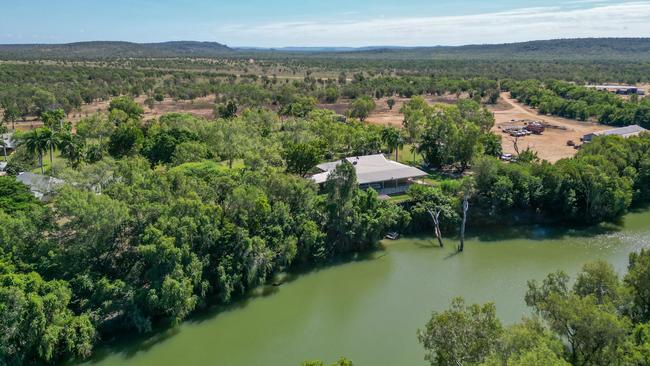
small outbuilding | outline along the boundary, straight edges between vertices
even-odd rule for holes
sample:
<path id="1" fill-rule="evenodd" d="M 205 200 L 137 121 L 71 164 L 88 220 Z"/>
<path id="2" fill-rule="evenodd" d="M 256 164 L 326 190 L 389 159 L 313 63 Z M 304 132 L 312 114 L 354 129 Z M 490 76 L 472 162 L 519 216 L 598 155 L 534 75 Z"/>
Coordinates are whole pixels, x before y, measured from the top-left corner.
<path id="1" fill-rule="evenodd" d="M 638 125 L 631 125 L 629 126 L 603 131 L 591 133 L 583 136 L 583 142 L 591 142 L 595 138 L 601 136 L 610 136 L 615 135 L 620 136 L 626 138 L 637 136 L 642 133 L 649 131 L 644 128 Z"/>
<path id="2" fill-rule="evenodd" d="M 8 154 L 15 150 L 16 146 L 15 142 L 12 137 L 13 137 L 13 134 L 4 134 L 0 135 L 0 155 L 2 155 L 5 148 Z"/>
<path id="3" fill-rule="evenodd" d="M 353 157 L 349 157 L 345 159 L 354 166 L 359 184 L 361 189 L 367 189 L 372 188 L 382 195 L 392 195 L 404 193 L 415 181 L 418 178 L 426 177 L 428 174 L 422 170 L 387 159 L 383 154 Z M 316 166 L 323 172 L 310 177 L 316 184 L 322 184 L 326 182 L 330 174 L 343 160 L 327 163 Z"/>

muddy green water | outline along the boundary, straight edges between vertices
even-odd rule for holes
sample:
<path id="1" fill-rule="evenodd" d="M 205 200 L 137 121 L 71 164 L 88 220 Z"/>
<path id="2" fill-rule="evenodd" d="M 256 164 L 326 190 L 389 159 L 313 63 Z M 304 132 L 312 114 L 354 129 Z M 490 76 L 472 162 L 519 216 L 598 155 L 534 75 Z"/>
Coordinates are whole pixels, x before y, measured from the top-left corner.
<path id="1" fill-rule="evenodd" d="M 416 330 L 426 322 L 432 310 L 444 310 L 454 296 L 463 296 L 470 302 L 496 302 L 500 319 L 509 324 L 529 313 L 523 301 L 527 279 L 542 279 L 549 272 L 561 269 L 574 275 L 586 261 L 601 259 L 611 262 L 620 273 L 624 273 L 629 252 L 650 246 L 650 211 L 628 215 L 617 229 L 594 228 L 586 230 L 563 230 L 534 227 L 515 231 L 497 230 L 471 238 L 463 255 L 452 255 L 455 243 L 448 242 L 448 249 L 435 248 L 431 238 L 409 239 L 386 243 L 385 249 L 368 258 L 342 264 L 300 275 L 280 287 L 260 289 L 247 299 L 234 306 L 198 316 L 176 328 L 148 338 L 124 339 L 109 347 L 103 347 L 89 364 L 104 366 L 122 365 L 133 366 L 187 365 L 242 366 L 297 366 L 304 360 L 317 358 L 332 362 L 344 355 L 360 366 L 425 365 L 421 348 L 416 339 Z"/>

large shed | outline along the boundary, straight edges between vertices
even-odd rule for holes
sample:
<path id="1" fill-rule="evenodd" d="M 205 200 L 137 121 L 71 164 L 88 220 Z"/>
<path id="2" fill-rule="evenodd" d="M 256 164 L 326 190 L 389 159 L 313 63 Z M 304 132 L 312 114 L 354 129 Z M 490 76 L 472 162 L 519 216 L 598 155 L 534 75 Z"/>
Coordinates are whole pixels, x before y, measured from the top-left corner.
<path id="1" fill-rule="evenodd" d="M 647 132 L 647 130 L 638 125 L 631 125 L 629 126 L 603 131 L 591 133 L 583 136 L 583 142 L 591 142 L 595 138 L 601 136 L 610 136 L 615 135 L 620 136 L 626 138 L 637 136 L 643 132 Z"/>

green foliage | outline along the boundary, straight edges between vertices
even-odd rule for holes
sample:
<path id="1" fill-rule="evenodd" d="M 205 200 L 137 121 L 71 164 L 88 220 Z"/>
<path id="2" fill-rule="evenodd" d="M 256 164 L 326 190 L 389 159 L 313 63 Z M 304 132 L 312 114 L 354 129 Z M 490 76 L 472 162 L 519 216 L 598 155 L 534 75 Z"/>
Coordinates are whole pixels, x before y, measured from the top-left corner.
<path id="1" fill-rule="evenodd" d="M 332 366 L 353 366 L 353 362 L 345 358 L 341 358 L 340 360 L 332 364 Z M 303 362 L 301 366 L 325 366 L 325 363 L 321 361 L 315 360 L 313 361 L 309 361 Z"/>
<path id="2" fill-rule="evenodd" d="M 143 144 L 141 154 L 150 160 L 152 164 L 166 163 L 170 163 L 178 145 L 187 142 L 193 141 L 198 139 L 198 137 L 188 131 L 175 128 L 168 130 L 160 130 L 154 127 L 150 127 Z"/>
<path id="3" fill-rule="evenodd" d="M 371 97 L 365 96 L 362 97 L 358 98 L 353 101 L 348 112 L 349 117 L 353 118 L 357 118 L 363 122 L 376 107 L 374 100 Z"/>
<path id="4" fill-rule="evenodd" d="M 614 304 L 600 292 L 608 281 L 603 281 L 600 286 L 590 289 L 588 285 L 586 290 L 598 290 L 597 294 L 588 293 L 584 296 L 576 291 L 570 291 L 568 287 L 568 276 L 561 272 L 549 275 L 540 286 L 534 281 L 529 282 L 529 289 L 526 295 L 526 303 L 531 307 L 548 322 L 550 329 L 565 338 L 570 346 L 568 357 L 573 365 L 606 365 L 613 364 L 617 359 L 616 348 L 623 346 L 630 324 L 629 319 L 617 316 Z M 594 271 L 588 267 L 582 275 L 584 284 L 584 277 L 594 277 L 598 270 Z M 585 291 L 585 285 L 578 283 L 576 290 Z M 592 282 L 597 282 L 605 277 L 598 275 Z M 602 304 L 595 295 L 602 296 Z M 606 273 L 611 270 L 605 268 Z"/>
<path id="5" fill-rule="evenodd" d="M 136 122 L 127 122 L 119 125 L 111 135 L 108 145 L 108 151 L 111 156 L 116 157 L 122 157 L 137 154 L 142 147 L 144 139 L 144 135 L 141 129 Z"/>
<path id="6" fill-rule="evenodd" d="M 312 170 L 321 160 L 322 152 L 315 144 L 292 144 L 286 148 L 283 154 L 283 157 L 287 164 L 287 171 L 302 176 L 304 176 Z"/>
<path id="7" fill-rule="evenodd" d="M 90 355 L 95 338 L 95 331 L 87 315 L 76 316 L 68 308 L 72 295 L 66 283 L 62 281 L 45 281 L 36 273 L 20 274 L 6 261 L 0 261 L 0 330 L 0 363 L 11 365 L 24 365 L 45 362 L 52 362 L 67 357 L 85 358 Z"/>
<path id="8" fill-rule="evenodd" d="M 429 166 L 435 168 L 440 168 L 444 166 L 458 164 L 461 170 L 465 170 L 473 159 L 480 153 L 481 149 L 480 141 L 483 134 L 481 128 L 488 128 L 493 121 L 493 117 L 484 119 L 485 111 L 477 111 L 473 108 L 477 106 L 472 102 L 464 106 L 451 106 L 439 104 L 432 106 L 420 104 L 421 113 L 414 113 L 412 104 L 408 106 L 409 119 L 417 118 L 419 122 L 411 121 L 408 122 L 422 124 L 422 131 L 421 142 L 418 149 Z M 425 122 L 421 122 L 423 118 Z"/>
<path id="9" fill-rule="evenodd" d="M 574 365 L 583 366 L 618 365 L 622 366 L 645 365 L 650 359 L 650 323 L 639 314 L 639 300 L 646 295 L 647 282 L 638 277 L 638 272 L 647 272 L 650 268 L 650 263 L 643 259 L 649 256 L 646 251 L 630 255 L 630 271 L 622 282 L 610 265 L 604 262 L 587 263 L 579 274 L 572 289 L 569 285 L 569 277 L 563 272 L 550 273 L 541 284 L 535 281 L 529 281 L 525 301 L 535 312 L 537 316 L 520 322 L 502 330 L 493 315 L 494 308 L 491 304 L 466 307 L 461 299 L 454 300 L 452 308 L 444 312 L 434 314 L 426 329 L 417 333 L 432 365 L 450 365 L 465 364 L 487 366 L 536 365 Z M 472 347 L 474 340 L 482 346 L 478 349 Z"/>
<path id="10" fill-rule="evenodd" d="M 633 290 L 633 295 L 630 314 L 634 320 L 646 322 L 650 321 L 650 251 L 643 249 L 640 253 L 631 253 L 628 270 L 629 271 L 624 280 L 626 284 Z"/>
<path id="11" fill-rule="evenodd" d="M 28 209 L 30 206 L 38 204 L 38 200 L 33 196 L 28 187 L 21 183 L 17 182 L 14 177 L 0 176 L 0 209 L 6 213 L 11 215 Z"/>
<path id="12" fill-rule="evenodd" d="M 328 87 L 324 90 L 323 95 L 323 99 L 325 103 L 329 103 L 332 104 L 337 102 L 340 97 L 340 92 L 338 88 L 334 87 Z"/>
<path id="13" fill-rule="evenodd" d="M 539 318 L 533 318 L 531 319 L 523 319 L 522 322 L 515 324 L 507 328 L 500 339 L 495 352 L 492 353 L 485 362 L 480 365 L 484 366 L 544 365 L 555 366 L 566 366 L 571 365 L 563 359 L 564 351 L 564 344 L 550 331 L 546 327 Z"/>
<path id="14" fill-rule="evenodd" d="M 591 154 L 586 151 L 576 158 L 563 160 L 554 165 L 532 159 L 525 159 L 515 164 L 504 164 L 495 159 L 487 158 L 478 160 L 474 167 L 477 184 L 477 204 L 491 215 L 497 216 L 513 209 L 524 210 L 532 209 L 540 213 L 546 213 L 555 217 L 583 223 L 595 223 L 616 219 L 626 212 L 634 199 L 634 187 L 638 186 L 639 176 L 617 169 L 616 165 L 601 154 Z M 637 195 L 637 199 L 642 200 L 642 195 Z"/>
<path id="15" fill-rule="evenodd" d="M 429 211 L 435 212 L 440 210 L 440 225 L 442 229 L 453 230 L 457 229 L 460 218 L 456 208 L 459 207 L 459 201 L 449 192 L 443 192 L 441 188 L 419 185 L 412 185 L 407 192 L 411 199 L 409 212 L 413 220 L 412 224 L 414 229 L 419 230 L 432 227 L 431 219 Z"/>
<path id="16" fill-rule="evenodd" d="M 486 133 L 480 137 L 480 142 L 485 155 L 495 157 L 500 157 L 503 155 L 502 140 L 501 136 L 494 133 Z"/>
<path id="17" fill-rule="evenodd" d="M 499 338 L 503 332 L 502 326 L 496 315 L 496 310 L 494 304 L 478 305 L 471 305 L 467 306 L 462 298 L 457 298 L 452 301 L 451 309 L 441 312 L 434 312 L 425 329 L 418 331 L 418 338 L 426 350 L 425 358 L 432 365 L 443 366 L 465 364 L 475 364 L 483 362 L 497 347 Z"/>
<path id="18" fill-rule="evenodd" d="M 312 97 L 296 97 L 289 103 L 283 106 L 280 112 L 280 114 L 287 116 L 296 117 L 306 117 L 316 106 L 316 99 Z"/>
<path id="19" fill-rule="evenodd" d="M 110 137 L 115 128 L 115 124 L 105 117 L 100 114 L 95 114 L 82 119 L 76 123 L 76 134 L 86 139 L 93 138 L 102 140 L 104 138 Z"/>
<path id="20" fill-rule="evenodd" d="M 238 109 L 237 104 L 233 101 L 229 101 L 225 104 L 220 104 L 215 107 L 215 116 L 219 118 L 227 119 L 231 119 L 235 117 Z"/>
<path id="21" fill-rule="evenodd" d="M 55 110 L 50 110 L 46 111 L 41 114 L 41 118 L 43 122 L 46 127 L 53 130 L 61 128 L 65 117 L 65 112 L 61 109 L 57 109 Z"/>
<path id="22" fill-rule="evenodd" d="M 552 80 L 544 83 L 534 80 L 529 80 L 520 82 L 507 84 L 512 96 L 522 102 L 539 109 L 540 113 L 557 115 L 568 118 L 583 120 L 593 120 L 606 124 L 618 126 L 624 126 L 634 124 L 638 124 L 646 128 L 650 127 L 650 105 L 647 99 L 643 98 L 640 102 L 632 100 L 627 101 L 614 94 L 565 82 Z"/>
<path id="23" fill-rule="evenodd" d="M 113 112 L 115 110 L 119 110 L 125 112 L 130 119 L 139 120 L 144 114 L 144 110 L 132 98 L 125 96 L 115 98 L 110 102 L 109 107 L 109 112 Z"/>

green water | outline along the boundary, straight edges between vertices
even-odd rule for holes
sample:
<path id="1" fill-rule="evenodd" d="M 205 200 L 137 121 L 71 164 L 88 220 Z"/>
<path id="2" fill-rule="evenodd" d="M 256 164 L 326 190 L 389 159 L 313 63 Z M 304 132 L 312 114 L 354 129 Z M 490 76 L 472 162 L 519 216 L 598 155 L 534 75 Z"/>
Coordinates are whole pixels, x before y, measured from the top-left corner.
<path id="1" fill-rule="evenodd" d="M 332 362 L 344 355 L 360 366 L 405 365 L 425 365 L 421 348 L 416 339 L 416 330 L 426 322 L 432 310 L 447 308 L 452 297 L 461 295 L 471 302 L 496 302 L 500 318 L 507 323 L 516 321 L 528 312 L 523 300 L 527 279 L 542 279 L 549 272 L 561 269 L 574 275 L 586 261 L 601 259 L 611 262 L 620 273 L 624 272 L 629 252 L 650 246 L 650 211 L 628 215 L 618 230 L 591 229 L 583 231 L 560 231 L 536 227 L 516 232 L 500 230 L 480 235 L 470 240 L 463 255 L 453 255 L 452 242 L 447 250 L 434 247 L 432 239 L 406 239 L 386 244 L 385 250 L 373 254 L 372 258 L 342 264 L 298 276 L 280 287 L 259 289 L 255 295 L 231 308 L 201 315 L 175 329 L 144 339 L 124 339 L 116 345 L 102 349 L 91 363 L 103 366 L 123 365 L 132 366 L 166 365 L 283 366 L 297 366 L 304 360 L 317 358 Z"/>

